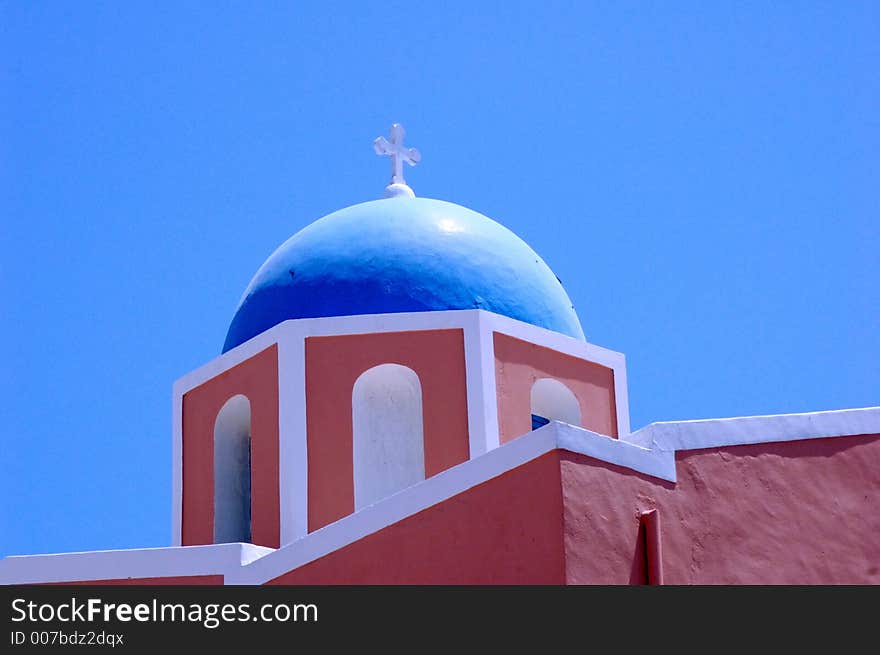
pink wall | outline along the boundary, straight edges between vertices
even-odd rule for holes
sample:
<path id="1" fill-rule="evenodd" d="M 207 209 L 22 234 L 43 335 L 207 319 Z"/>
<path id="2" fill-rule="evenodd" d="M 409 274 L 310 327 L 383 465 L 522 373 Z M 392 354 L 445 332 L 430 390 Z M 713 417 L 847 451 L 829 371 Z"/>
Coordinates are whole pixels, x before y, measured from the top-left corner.
<path id="1" fill-rule="evenodd" d="M 598 433 L 614 437 L 618 437 L 614 385 L 614 377 L 612 369 L 496 332 L 494 337 L 500 442 L 504 443 L 531 431 L 531 388 L 538 378 L 553 378 L 565 384 L 577 397 L 581 412 L 583 427 Z"/>
<path id="2" fill-rule="evenodd" d="M 354 512 L 353 452 L 352 447 L 352 393 L 355 381 L 363 372 L 377 365 L 393 363 L 411 368 L 419 377 L 422 391 L 425 470 L 426 478 L 469 459 L 466 385 L 463 331 L 457 329 L 306 338 L 307 447 L 308 451 L 308 512 L 309 532 Z"/>
<path id="3" fill-rule="evenodd" d="M 681 451 L 677 455 L 678 482 L 674 484 L 569 451 L 553 451 L 270 581 L 276 584 L 642 584 L 647 581 L 646 543 L 642 513 L 655 508 L 658 513 L 663 577 L 666 584 L 880 584 L 880 438 L 878 434 Z M 222 575 L 97 581 L 110 584 L 222 584 Z"/>
<path id="4" fill-rule="evenodd" d="M 246 395 L 251 405 L 251 504 L 252 544 L 278 548 L 280 539 L 279 471 L 278 384 L 277 345 L 268 348 L 186 393 L 183 398 L 183 449 L 182 545 L 213 544 L 214 504 L 214 426 L 218 413 L 228 399 L 238 394 Z"/>
<path id="5" fill-rule="evenodd" d="M 424 510 L 393 525 L 273 580 L 271 584 L 562 584 L 564 580 L 560 478 L 557 454 L 552 452 L 530 463 L 468 490 L 439 505 Z"/>
<path id="6" fill-rule="evenodd" d="M 70 585 L 220 585 L 224 584 L 224 575 L 208 575 L 161 577 L 137 578 L 109 579 L 101 580 L 85 580 L 73 582 L 51 583 L 49 584 Z"/>
<path id="7" fill-rule="evenodd" d="M 272 581 L 279 584 L 642 584 L 648 582 L 643 512 L 656 508 L 660 519 L 661 567 L 665 584 L 880 584 L 880 437 L 873 435 L 738 446 L 682 452 L 677 456 L 678 482 L 674 484 L 578 454 L 556 450 Z"/>
<path id="8" fill-rule="evenodd" d="M 620 584 L 645 580 L 643 544 L 639 536 L 639 513 L 657 507 L 660 516 L 664 576 L 666 584 L 880 584 L 880 462 L 880 437 L 872 435 L 737 446 L 677 453 L 678 482 L 674 485 L 575 454 L 562 451 L 561 464 L 565 510 L 566 575 L 569 584 Z"/>

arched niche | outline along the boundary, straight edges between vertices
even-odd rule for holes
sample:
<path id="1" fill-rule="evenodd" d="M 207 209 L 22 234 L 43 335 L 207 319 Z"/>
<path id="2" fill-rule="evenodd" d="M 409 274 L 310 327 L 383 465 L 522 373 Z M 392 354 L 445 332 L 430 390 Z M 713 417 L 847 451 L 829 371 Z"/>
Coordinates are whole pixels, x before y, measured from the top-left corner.
<path id="1" fill-rule="evenodd" d="M 566 385 L 559 381 L 551 378 L 542 378 L 535 381 L 531 390 L 531 409 L 533 430 L 550 421 L 555 420 L 578 426 L 582 426 L 582 419 L 580 407 L 578 400 L 574 394 Z"/>
<path id="2" fill-rule="evenodd" d="M 422 403 L 421 385 L 418 376 L 412 369 L 396 364 L 382 364 L 368 370 L 359 376 L 354 385 L 352 396 L 354 500 L 356 510 L 382 499 L 425 478 Z"/>
<path id="3" fill-rule="evenodd" d="M 249 400 L 244 395 L 236 395 L 229 399 L 218 413 L 214 427 L 214 543 L 251 542 L 251 476 L 250 461 L 251 409 Z"/>

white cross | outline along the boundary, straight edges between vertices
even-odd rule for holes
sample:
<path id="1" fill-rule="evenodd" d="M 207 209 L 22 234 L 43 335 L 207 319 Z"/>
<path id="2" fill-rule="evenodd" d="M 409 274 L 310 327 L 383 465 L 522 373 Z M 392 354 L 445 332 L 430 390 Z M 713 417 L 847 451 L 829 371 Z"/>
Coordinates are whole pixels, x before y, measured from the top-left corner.
<path id="1" fill-rule="evenodd" d="M 392 171 L 391 184 L 406 185 L 403 174 L 403 162 L 407 162 L 410 166 L 414 166 L 422 159 L 418 149 L 404 147 L 403 142 L 405 131 L 402 125 L 396 123 L 391 126 L 390 133 L 391 138 L 390 142 L 383 137 L 379 137 L 374 140 L 374 149 L 377 154 L 391 157 Z"/>

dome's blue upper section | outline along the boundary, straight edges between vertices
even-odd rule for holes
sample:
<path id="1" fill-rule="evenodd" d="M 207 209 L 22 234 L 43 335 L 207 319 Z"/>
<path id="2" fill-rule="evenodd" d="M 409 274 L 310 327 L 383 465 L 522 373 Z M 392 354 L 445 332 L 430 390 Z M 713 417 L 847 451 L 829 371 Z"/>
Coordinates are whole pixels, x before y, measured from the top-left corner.
<path id="1" fill-rule="evenodd" d="M 480 308 L 584 340 L 582 328 L 568 295 L 550 268 L 526 243 L 502 225 L 474 211 L 452 203 L 432 199 L 398 197 L 367 202 L 341 209 L 307 226 L 281 245 L 258 270 L 242 297 L 227 334 L 223 352 L 288 319 L 350 315 Z"/>

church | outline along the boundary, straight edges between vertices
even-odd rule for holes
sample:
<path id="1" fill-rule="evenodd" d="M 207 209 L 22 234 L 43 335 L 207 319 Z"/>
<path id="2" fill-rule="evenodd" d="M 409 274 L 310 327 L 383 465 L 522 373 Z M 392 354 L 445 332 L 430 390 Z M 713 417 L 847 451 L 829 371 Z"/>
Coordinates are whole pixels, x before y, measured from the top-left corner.
<path id="1" fill-rule="evenodd" d="M 0 561 L 0 583 L 357 585 L 361 584 L 580 585 L 673 584 L 878 584 L 880 574 L 880 407 L 796 414 L 653 423 L 634 431 L 630 428 L 625 356 L 587 341 L 569 296 L 549 266 L 532 248 L 500 223 L 453 202 L 419 197 L 405 182 L 403 167 L 420 161 L 419 151 L 404 145 L 404 129 L 396 124 L 373 144 L 377 154 L 390 157 L 392 175 L 383 197 L 338 210 L 306 226 L 273 252 L 251 280 L 232 318 L 221 354 L 174 383 L 172 415 L 172 543 L 168 547 L 8 557 Z"/>

